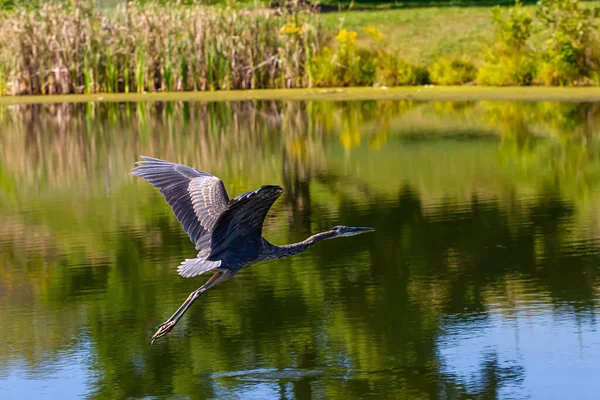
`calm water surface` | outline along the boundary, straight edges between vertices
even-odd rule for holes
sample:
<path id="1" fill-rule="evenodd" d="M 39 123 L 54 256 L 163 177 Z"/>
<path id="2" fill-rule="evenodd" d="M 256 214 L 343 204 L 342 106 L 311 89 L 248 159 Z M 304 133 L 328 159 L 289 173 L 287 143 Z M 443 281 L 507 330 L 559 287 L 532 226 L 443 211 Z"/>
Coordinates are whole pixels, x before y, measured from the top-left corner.
<path id="1" fill-rule="evenodd" d="M 454 103 L 377 102 L 197 103 L 22 106 L 0 109 L 0 399 L 96 398 L 343 399 L 359 398 L 462 399 L 596 399 L 600 390 L 600 104 L 468 102 Z M 172 333 L 150 347 L 150 335 L 206 277 L 184 279 L 175 272 L 180 261 L 196 252 L 159 193 L 146 183 L 127 174 L 140 154 L 186 163 L 221 177 L 231 197 L 264 184 L 279 184 L 286 190 L 266 218 L 264 234 L 273 243 L 294 242 L 338 224 L 376 227 L 376 233 L 324 242 L 293 258 L 259 263 L 209 292 L 196 303 Z"/>

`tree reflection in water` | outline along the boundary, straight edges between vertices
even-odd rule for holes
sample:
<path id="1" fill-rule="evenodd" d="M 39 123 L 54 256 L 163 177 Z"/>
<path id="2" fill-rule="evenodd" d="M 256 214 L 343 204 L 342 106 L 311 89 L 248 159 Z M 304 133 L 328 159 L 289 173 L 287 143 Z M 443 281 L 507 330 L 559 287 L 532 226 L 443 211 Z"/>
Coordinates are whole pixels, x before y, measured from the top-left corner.
<path id="1" fill-rule="evenodd" d="M 595 104 L 462 102 L 458 103 L 372 102 L 272 102 L 27 106 L 0 109 L 0 319 L 6 322 L 0 354 L 0 382 L 10 393 L 27 388 L 4 378 L 25 370 L 32 381 L 43 381 L 46 374 L 81 365 L 86 396 L 118 398 L 180 393 L 199 398 L 250 397 L 315 398 L 500 398 L 532 394 L 531 379 L 542 372 L 547 354 L 517 348 L 520 341 L 531 340 L 532 331 L 514 328 L 534 319 L 569 338 L 580 331 L 581 343 L 559 353 L 566 364 L 579 359 L 582 345 L 593 355 L 600 352 L 597 342 L 586 342 L 587 332 L 597 328 L 599 288 L 598 238 L 599 110 Z M 323 244 L 293 260 L 274 261 L 253 267 L 207 296 L 183 324 L 180 334 L 152 347 L 147 344 L 156 322 L 168 314 L 199 282 L 177 277 L 173 270 L 190 249 L 188 240 L 160 197 L 126 174 L 140 153 L 198 166 L 222 178 L 230 193 L 240 193 L 263 184 L 280 183 L 286 192 L 266 221 L 265 236 L 276 243 L 292 242 L 340 223 L 378 228 L 374 237 Z M 519 340 L 496 340 L 489 332 Z M 594 390 L 594 379 L 580 390 Z"/>

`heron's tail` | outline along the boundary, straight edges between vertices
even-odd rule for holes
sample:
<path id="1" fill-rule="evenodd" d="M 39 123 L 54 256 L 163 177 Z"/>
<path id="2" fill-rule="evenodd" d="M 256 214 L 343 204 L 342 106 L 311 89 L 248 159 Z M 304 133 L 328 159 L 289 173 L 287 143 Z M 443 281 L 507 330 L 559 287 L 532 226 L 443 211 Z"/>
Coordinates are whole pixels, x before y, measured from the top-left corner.
<path id="1" fill-rule="evenodd" d="M 192 259 L 187 259 L 180 264 L 177 270 L 179 274 L 183 277 L 191 277 L 203 274 L 203 273 L 217 269 L 221 265 L 221 261 L 208 261 L 202 258 L 196 258 Z"/>

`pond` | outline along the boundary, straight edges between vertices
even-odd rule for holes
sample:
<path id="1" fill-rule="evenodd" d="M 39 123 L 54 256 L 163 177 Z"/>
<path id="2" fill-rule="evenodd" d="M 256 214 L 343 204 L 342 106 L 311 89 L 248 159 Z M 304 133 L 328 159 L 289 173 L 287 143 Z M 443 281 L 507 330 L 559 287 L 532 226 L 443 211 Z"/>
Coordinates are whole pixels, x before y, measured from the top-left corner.
<path id="1" fill-rule="evenodd" d="M 0 111 L 0 319 L 3 326 L 0 350 L 0 398 L 144 398 L 153 397 L 242 399 L 371 398 L 451 399 L 496 398 L 595 398 L 600 388 L 600 103 L 428 102 L 390 101 L 284 101 L 121 103 L 1 106 Z M 231 197 L 267 184 L 279 184 L 285 191 L 268 214 L 263 234 L 272 244 L 292 243 L 337 225 L 376 227 L 376 233 L 325 241 L 292 258 L 260 262 L 213 289 L 197 301 L 171 333 L 150 346 L 150 336 L 207 277 L 181 278 L 175 270 L 181 260 L 195 256 L 194 248 L 157 189 L 128 173 L 142 154 L 190 165 L 222 178 Z"/>

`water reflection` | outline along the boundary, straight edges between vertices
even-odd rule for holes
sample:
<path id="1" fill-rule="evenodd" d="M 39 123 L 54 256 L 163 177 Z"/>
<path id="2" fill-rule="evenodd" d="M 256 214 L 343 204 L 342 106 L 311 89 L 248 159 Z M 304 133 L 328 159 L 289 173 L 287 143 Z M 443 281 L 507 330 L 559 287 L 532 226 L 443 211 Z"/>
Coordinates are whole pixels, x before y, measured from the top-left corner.
<path id="1" fill-rule="evenodd" d="M 600 293 L 598 232 L 600 110 L 596 104 L 462 102 L 458 103 L 374 102 L 276 102 L 65 105 L 0 108 L 0 320 L 5 321 L 0 354 L 0 397 L 21 398 L 31 394 L 119 398 L 183 394 L 193 398 L 462 398 L 585 397 L 598 391 L 600 344 L 596 337 Z M 221 177 L 232 195 L 270 183 L 279 183 L 286 190 L 265 221 L 265 236 L 275 243 L 294 242 L 338 224 L 377 227 L 374 235 L 323 243 L 294 258 L 257 265 L 220 286 L 194 306 L 166 341 L 148 346 L 156 324 L 164 320 L 202 280 L 178 278 L 175 269 L 181 259 L 193 255 L 193 247 L 160 196 L 152 188 L 127 176 L 139 153 L 194 165 Z"/>

